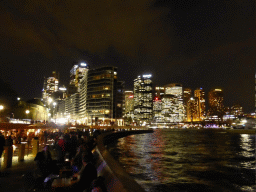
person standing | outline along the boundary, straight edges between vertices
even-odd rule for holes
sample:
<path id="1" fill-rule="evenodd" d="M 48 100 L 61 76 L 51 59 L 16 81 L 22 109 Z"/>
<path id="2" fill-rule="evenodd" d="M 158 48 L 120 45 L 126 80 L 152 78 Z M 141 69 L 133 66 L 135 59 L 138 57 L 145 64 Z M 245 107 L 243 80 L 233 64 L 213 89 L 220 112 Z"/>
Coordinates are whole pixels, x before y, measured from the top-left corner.
<path id="1" fill-rule="evenodd" d="M 2 161 L 1 157 L 4 150 L 5 140 L 5 139 L 1 132 L 0 133 L 0 171 L 1 169 L 1 161 Z M 1 175 L 1 170 L 0 173 Z"/>
<path id="2" fill-rule="evenodd" d="M 64 159 L 66 151 L 66 143 L 62 135 L 61 137 L 60 135 L 59 140 L 57 144 L 57 155 L 58 153 L 57 158 L 58 163 L 64 163 L 64 160 L 66 159 Z"/>

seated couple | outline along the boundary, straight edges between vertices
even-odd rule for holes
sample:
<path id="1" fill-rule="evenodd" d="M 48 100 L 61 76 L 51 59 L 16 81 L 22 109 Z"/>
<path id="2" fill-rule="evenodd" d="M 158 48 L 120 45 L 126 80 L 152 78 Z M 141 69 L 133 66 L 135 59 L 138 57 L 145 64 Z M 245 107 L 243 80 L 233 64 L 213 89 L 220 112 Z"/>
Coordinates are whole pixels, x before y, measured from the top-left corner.
<path id="1" fill-rule="evenodd" d="M 87 191 L 91 191 L 92 183 L 96 178 L 97 180 L 97 171 L 95 167 L 91 162 L 91 157 L 86 154 L 82 154 L 82 166 L 79 172 L 73 174 L 71 181 L 71 185 L 67 187 L 63 188 L 55 189 L 55 191 L 74 191 L 78 192 L 80 191 L 82 192 L 86 190 Z"/>

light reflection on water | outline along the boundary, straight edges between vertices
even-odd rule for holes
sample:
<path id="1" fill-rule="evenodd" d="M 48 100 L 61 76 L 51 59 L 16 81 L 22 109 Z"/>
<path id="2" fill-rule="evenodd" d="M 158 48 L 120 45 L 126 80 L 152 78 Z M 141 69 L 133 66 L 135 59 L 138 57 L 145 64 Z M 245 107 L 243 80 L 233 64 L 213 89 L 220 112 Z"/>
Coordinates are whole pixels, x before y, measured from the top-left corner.
<path id="1" fill-rule="evenodd" d="M 205 130 L 199 130 L 157 129 L 153 134 L 147 134 L 135 135 L 119 139 L 118 141 L 108 146 L 110 152 L 120 163 L 131 176 L 147 191 L 256 191 L 255 180 L 255 135 L 241 134 L 231 134 L 209 129 Z"/>

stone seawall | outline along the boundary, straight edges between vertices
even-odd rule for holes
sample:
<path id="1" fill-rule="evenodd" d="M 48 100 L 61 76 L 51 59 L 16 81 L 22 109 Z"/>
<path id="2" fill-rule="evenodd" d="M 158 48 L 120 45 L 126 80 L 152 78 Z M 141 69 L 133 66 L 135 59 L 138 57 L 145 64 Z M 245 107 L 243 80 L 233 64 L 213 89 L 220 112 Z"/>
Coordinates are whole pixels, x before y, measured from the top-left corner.
<path id="1" fill-rule="evenodd" d="M 108 191 L 115 192 L 141 192 L 145 191 L 126 171 L 122 168 L 118 162 L 113 159 L 115 158 L 113 158 L 105 147 L 105 146 L 113 141 L 126 136 L 136 134 L 151 133 L 154 131 L 150 130 L 135 130 L 133 131 L 123 131 L 111 133 L 106 133 L 102 134 L 97 137 L 97 147 L 95 148 L 94 155 L 95 155 L 97 160 L 96 163 L 97 168 L 98 172 L 98 176 L 101 176 L 105 178 L 104 182 L 106 187 Z"/>

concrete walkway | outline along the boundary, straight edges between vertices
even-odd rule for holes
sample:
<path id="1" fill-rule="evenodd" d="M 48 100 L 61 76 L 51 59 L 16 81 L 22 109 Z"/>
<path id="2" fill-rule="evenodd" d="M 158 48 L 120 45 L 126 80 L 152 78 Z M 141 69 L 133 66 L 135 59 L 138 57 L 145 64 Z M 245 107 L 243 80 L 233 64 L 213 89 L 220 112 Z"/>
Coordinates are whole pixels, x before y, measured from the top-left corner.
<path id="1" fill-rule="evenodd" d="M 12 161 L 12 166 L 9 168 L 1 168 L 0 170 L 1 174 L 0 179 L 0 192 L 28 192 L 35 184 L 35 176 L 34 178 L 36 167 L 36 163 L 34 160 L 35 156 L 32 155 L 31 150 L 27 156 L 27 153 L 24 157 L 24 161 L 20 162 L 18 162 L 18 158 L 17 156 L 13 156 Z M 50 151 L 52 155 L 52 158 L 55 159 L 56 154 L 54 150 L 50 147 Z M 1 161 L 3 161 L 3 157 L 2 155 Z M 3 165 L 3 162 L 1 162 L 1 165 Z M 40 150 L 41 152 L 41 147 Z"/>
<path id="2" fill-rule="evenodd" d="M 36 165 L 34 161 L 34 158 L 31 153 L 30 155 L 24 157 L 24 161 L 22 162 L 18 162 L 18 157 L 13 157 L 12 167 L 3 169 L 1 169 L 0 186 L 0 191 L 3 192 L 27 192 L 33 185 L 33 183 L 32 176 L 30 180 L 28 177 L 23 177 L 23 174 L 27 176 L 32 174 L 36 167 Z"/>

